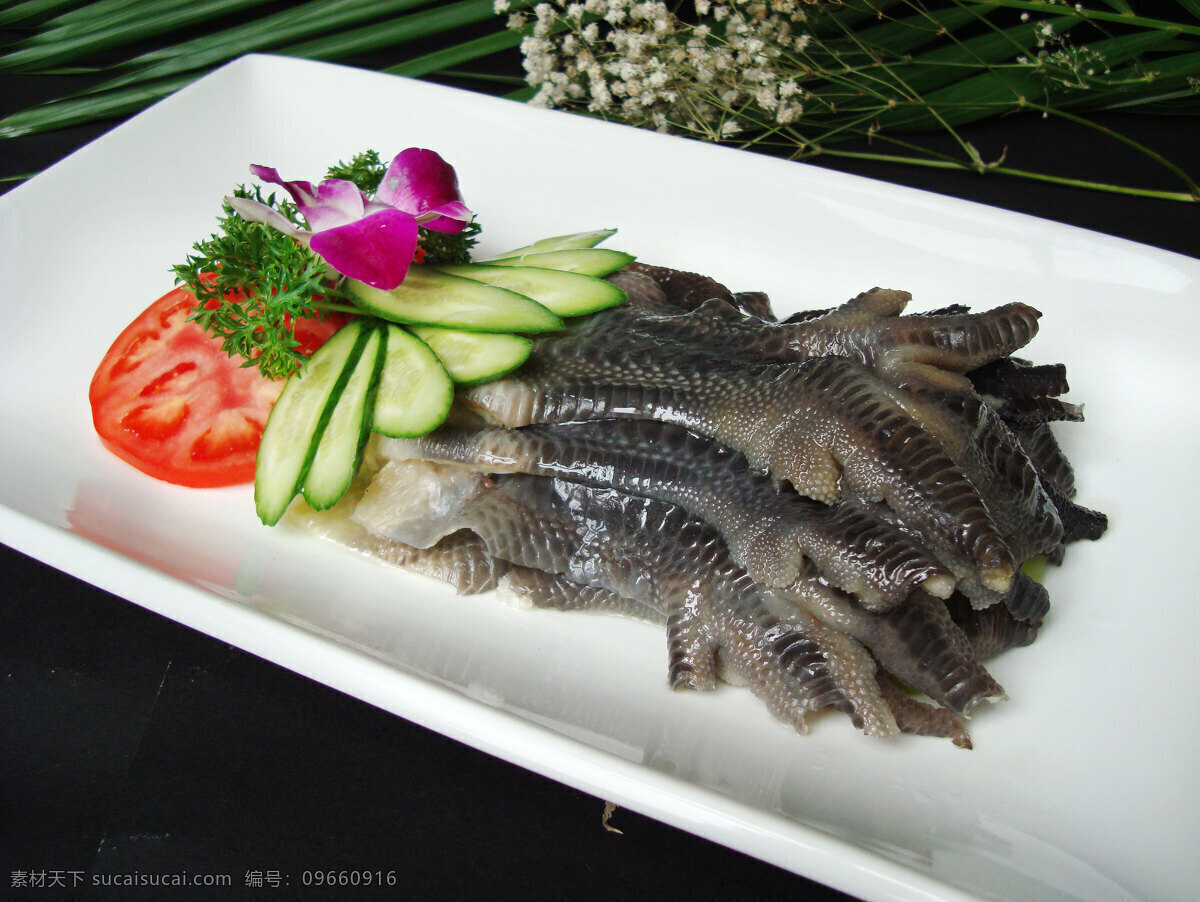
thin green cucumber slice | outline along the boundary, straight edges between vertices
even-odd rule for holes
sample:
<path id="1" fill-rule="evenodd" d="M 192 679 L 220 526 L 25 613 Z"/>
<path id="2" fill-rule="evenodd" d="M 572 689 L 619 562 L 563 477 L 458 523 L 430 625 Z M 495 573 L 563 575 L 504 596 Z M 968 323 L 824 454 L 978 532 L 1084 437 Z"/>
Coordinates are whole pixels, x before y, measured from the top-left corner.
<path id="1" fill-rule="evenodd" d="M 382 362 L 381 349 L 383 334 L 379 328 L 369 328 L 364 346 L 353 367 L 319 440 L 301 489 L 308 504 L 316 510 L 325 510 L 333 506 L 345 494 L 359 467 L 370 428 L 372 404 Z"/>
<path id="2" fill-rule="evenodd" d="M 429 266 L 412 266 L 400 286 L 390 290 L 378 289 L 354 280 L 348 280 L 347 285 L 357 304 L 366 311 L 391 322 L 441 326 L 469 331 L 537 333 L 562 329 L 562 320 L 539 303 L 512 291 L 446 273 Z"/>
<path id="3" fill-rule="evenodd" d="M 617 229 L 605 229 L 570 234 L 542 239 L 526 246 L 521 247 L 496 255 L 485 262 L 489 262 L 510 257 L 568 249 L 588 248 L 593 247 L 615 234 Z"/>
<path id="4" fill-rule="evenodd" d="M 429 433 L 446 419 L 453 401 L 453 382 L 439 358 L 423 341 L 399 326 L 388 324 L 386 328 L 386 349 L 374 402 L 372 430 L 391 437 L 413 437 Z"/>
<path id="5" fill-rule="evenodd" d="M 529 357 L 534 343 L 528 338 L 512 334 L 468 332 L 427 326 L 412 326 L 411 331 L 431 348 L 441 361 L 454 382 L 462 384 L 474 384 L 499 378 L 516 369 Z"/>
<path id="6" fill-rule="evenodd" d="M 1043 582 L 1045 574 L 1047 561 L 1045 554 L 1039 554 L 1026 560 L 1020 565 L 1023 572 L 1032 579 L 1038 582 Z"/>
<path id="7" fill-rule="evenodd" d="M 601 279 L 576 273 L 534 267 L 480 264 L 464 264 L 438 267 L 444 272 L 515 292 L 531 298 L 561 317 L 578 316 L 621 304 L 627 299 L 625 292 L 616 285 Z"/>
<path id="8" fill-rule="evenodd" d="M 598 277 L 603 277 L 619 270 L 635 260 L 634 256 L 624 252 L 603 248 L 580 248 L 526 254 L 492 261 L 496 265 L 516 265 L 565 271 Z"/>
<path id="9" fill-rule="evenodd" d="M 269 526 L 276 524 L 300 489 L 316 451 L 319 440 L 367 338 L 360 320 L 353 320 L 336 333 L 312 355 L 303 371 L 292 375 L 286 383 L 267 420 L 256 457 L 255 496 L 256 510 L 262 522 Z"/>

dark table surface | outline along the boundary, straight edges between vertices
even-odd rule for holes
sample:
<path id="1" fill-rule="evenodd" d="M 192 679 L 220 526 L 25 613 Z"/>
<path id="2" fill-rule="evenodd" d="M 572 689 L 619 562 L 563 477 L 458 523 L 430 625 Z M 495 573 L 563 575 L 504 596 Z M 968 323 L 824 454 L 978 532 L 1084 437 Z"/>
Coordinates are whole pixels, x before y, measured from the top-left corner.
<path id="1" fill-rule="evenodd" d="M 347 893 L 300 887 L 304 871 L 369 871 L 395 875 L 397 890 L 411 898 L 441 898 L 460 893 L 495 898 L 662 898 L 831 900 L 847 896 L 623 809 L 613 814 L 613 833 L 602 826 L 604 802 L 468 748 L 140 608 L 0 545 L 0 898 L 344 898 Z M 998 177 L 873 163 L 828 160 L 821 165 L 1013 209 L 1200 257 L 1200 205 L 1110 195 Z M 1123 146 L 1060 122 L 1026 115 L 965 130 L 988 159 L 1007 149 L 1010 165 L 1104 180 L 1123 179 L 1175 190 L 1169 176 L 1153 171 Z M 1102 120 L 1195 170 L 1200 151 L 1198 120 L 1126 115 Z M 37 171 L 117 124 L 111 123 L 0 143 L 0 176 Z M 92 889 L 93 875 L 174 874 L 229 875 L 230 888 L 177 890 Z M 12 111 L 48 89 L 37 79 L 0 78 L 0 113 Z M 88 890 L 19 889 L 17 874 L 38 873 Z"/>

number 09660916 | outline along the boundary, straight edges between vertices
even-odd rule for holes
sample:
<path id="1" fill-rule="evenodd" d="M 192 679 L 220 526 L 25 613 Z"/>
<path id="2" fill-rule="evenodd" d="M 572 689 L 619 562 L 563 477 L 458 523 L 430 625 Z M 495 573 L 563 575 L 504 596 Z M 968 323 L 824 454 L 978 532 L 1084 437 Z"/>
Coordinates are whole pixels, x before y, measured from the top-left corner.
<path id="1" fill-rule="evenodd" d="M 366 870 L 307 870 L 302 872 L 301 881 L 304 886 L 393 886 L 397 884 L 398 878 L 396 871 Z"/>

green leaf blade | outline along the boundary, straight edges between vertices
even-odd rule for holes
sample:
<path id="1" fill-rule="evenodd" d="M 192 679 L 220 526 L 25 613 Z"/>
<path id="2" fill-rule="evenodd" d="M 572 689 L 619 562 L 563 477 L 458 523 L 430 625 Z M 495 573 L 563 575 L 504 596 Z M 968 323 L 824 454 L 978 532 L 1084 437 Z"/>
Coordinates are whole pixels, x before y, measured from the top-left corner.
<path id="1" fill-rule="evenodd" d="M 20 111 L 0 120 L 0 139 L 34 134 L 134 113 L 171 94 L 195 80 L 200 75 L 191 75 L 98 95 L 86 95 L 58 100 Z"/>

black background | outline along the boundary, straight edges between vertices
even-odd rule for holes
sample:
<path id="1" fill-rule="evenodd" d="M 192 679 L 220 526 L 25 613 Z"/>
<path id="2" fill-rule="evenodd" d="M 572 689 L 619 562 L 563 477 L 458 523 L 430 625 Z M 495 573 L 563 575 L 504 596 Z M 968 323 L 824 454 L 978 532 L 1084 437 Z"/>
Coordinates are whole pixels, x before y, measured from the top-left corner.
<path id="1" fill-rule="evenodd" d="M 477 752 L 123 601 L 0 545 L 0 898 L 345 898 L 348 893 L 299 887 L 302 871 L 320 869 L 395 872 L 398 882 L 387 894 L 410 897 L 565 898 L 842 899 L 839 893 L 620 808 L 611 819 L 619 834 L 603 828 L 604 802 Z M 1118 196 L 994 176 L 831 159 L 818 164 L 1030 213 L 1200 257 L 1200 205 Z M 989 160 L 1006 151 L 1011 166 L 1175 190 L 1180 187 L 1124 146 L 1062 122 L 1030 115 L 1006 118 L 963 131 Z M 14 871 L 76 872 L 90 885 L 91 874 L 184 872 L 231 875 L 231 889 L 175 891 L 15 889 L 11 877 Z M 1196 119 L 1129 115 L 1100 119 L 1199 173 L 1200 127 Z M 110 123 L 0 142 L 0 176 L 37 171 L 114 126 Z M 0 115 L 59 90 L 54 79 L 0 77 Z M 247 872 L 273 872 L 291 885 L 246 887 Z"/>

